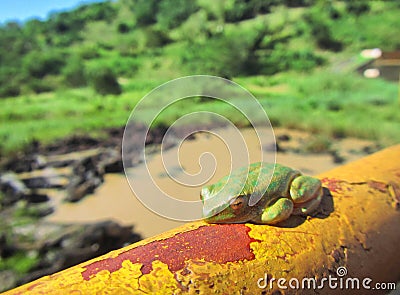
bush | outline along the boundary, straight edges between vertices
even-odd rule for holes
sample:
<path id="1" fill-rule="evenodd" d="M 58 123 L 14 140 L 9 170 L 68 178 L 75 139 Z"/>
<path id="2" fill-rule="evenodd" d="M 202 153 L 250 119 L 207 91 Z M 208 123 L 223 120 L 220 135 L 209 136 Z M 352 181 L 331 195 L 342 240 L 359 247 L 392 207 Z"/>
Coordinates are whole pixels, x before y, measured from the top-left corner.
<path id="1" fill-rule="evenodd" d="M 316 8 L 305 15 L 306 22 L 310 25 L 312 35 L 315 39 L 318 45 L 321 49 L 325 49 L 337 52 L 341 51 L 343 48 L 343 44 L 339 41 L 334 38 L 329 24 L 329 17 L 324 9 L 316 7 Z"/>
<path id="2" fill-rule="evenodd" d="M 74 57 L 70 58 L 67 64 L 64 68 L 62 72 L 65 81 L 68 86 L 75 87 L 81 87 L 86 85 L 87 83 L 86 79 L 84 63 L 83 59 L 82 59 L 78 57 Z"/>
<path id="3" fill-rule="evenodd" d="M 0 67 L 0 97 L 12 97 L 17 96 L 21 93 L 20 86 L 21 80 L 17 70 L 11 67 Z"/>
<path id="4" fill-rule="evenodd" d="M 255 16 L 253 7 L 250 5 L 249 1 L 245 1 L 235 0 L 233 6 L 225 10 L 224 17 L 227 22 L 236 22 L 252 18 Z"/>
<path id="5" fill-rule="evenodd" d="M 289 50 L 285 48 L 284 44 L 278 44 L 271 52 L 263 53 L 260 57 L 259 55 L 258 63 L 260 67 L 259 72 L 263 74 L 269 75 L 284 71 L 292 70 L 297 71 L 308 71 L 318 66 L 323 64 L 325 60 L 310 50 Z"/>
<path id="6" fill-rule="evenodd" d="M 370 11 L 370 7 L 368 3 L 365 1 L 351 1 L 351 0 L 346 2 L 346 10 L 347 12 L 355 15 L 358 16 L 362 14 L 366 13 Z"/>
<path id="7" fill-rule="evenodd" d="M 81 46 L 79 49 L 78 53 L 81 58 L 89 60 L 90 59 L 94 59 L 100 57 L 99 48 L 99 46 L 91 45 L 87 45 L 85 46 Z"/>
<path id="8" fill-rule="evenodd" d="M 322 153 L 327 152 L 330 150 L 332 143 L 331 144 L 331 139 L 323 135 L 318 135 L 308 140 L 306 144 L 305 144 L 303 148 L 305 152 L 314 153 Z"/>
<path id="9" fill-rule="evenodd" d="M 209 74 L 227 77 L 235 76 L 241 73 L 247 65 L 246 61 L 248 60 L 248 49 L 246 44 L 243 44 L 242 40 L 238 40 L 234 38 L 228 38 L 224 36 L 215 36 L 205 42 L 206 43 L 194 42 L 188 43 L 188 48 L 182 52 L 181 63 L 189 70 L 191 74 Z"/>
<path id="10" fill-rule="evenodd" d="M 164 28 L 169 29 L 177 27 L 184 21 L 193 13 L 197 10 L 198 7 L 195 1 L 179 0 L 162 0 L 158 5 L 158 10 L 156 18 L 159 24 Z"/>
<path id="11" fill-rule="evenodd" d="M 234 0 L 233 3 L 226 8 L 224 13 L 225 21 L 230 22 L 236 22 L 244 20 L 253 18 L 258 14 L 269 13 L 274 5 L 275 6 L 284 4 L 284 1 L 280 0 L 271 0 L 267 1 L 263 0 Z"/>
<path id="12" fill-rule="evenodd" d="M 65 63 L 64 55 L 59 52 L 55 51 L 45 52 L 34 51 L 25 56 L 23 63 L 23 68 L 24 72 L 28 77 L 41 78 L 47 75 L 52 74 L 59 74 L 61 70 Z"/>
<path id="13" fill-rule="evenodd" d="M 143 25 L 143 26 L 155 23 L 156 22 L 157 4 L 157 0 L 137 0 L 137 1 L 134 7 L 134 11 L 136 16 L 136 20 L 138 25 Z"/>
<path id="14" fill-rule="evenodd" d="M 54 90 L 56 90 L 55 89 L 54 85 L 53 85 L 46 80 L 34 78 L 28 81 L 27 85 L 29 89 L 36 93 L 50 92 Z"/>
<path id="15" fill-rule="evenodd" d="M 102 95 L 113 94 L 117 95 L 123 93 L 115 75 L 111 68 L 102 66 L 97 66 L 88 71 L 88 80 L 90 84 L 94 89 L 98 93 Z"/>
<path id="16" fill-rule="evenodd" d="M 306 7 L 314 4 L 315 0 L 285 0 L 284 2 L 287 7 Z"/>
<path id="17" fill-rule="evenodd" d="M 105 1 L 103 2 L 86 4 L 82 5 L 75 10 L 71 14 L 77 19 L 81 20 L 82 22 L 95 21 L 103 20 L 109 22 L 110 22 L 116 17 L 117 11 L 111 2 L 112 1 Z"/>
<path id="18" fill-rule="evenodd" d="M 165 32 L 155 29 L 151 28 L 147 28 L 144 30 L 146 38 L 145 45 L 147 48 L 161 47 L 170 43 L 171 43 L 171 40 Z"/>
<path id="19" fill-rule="evenodd" d="M 11 83 L 6 83 L 8 84 L 1 85 L 0 88 L 0 97 L 15 97 L 19 95 L 20 95 L 20 88 L 17 84 Z"/>
<path id="20" fill-rule="evenodd" d="M 51 14 L 48 21 L 44 25 L 45 29 L 46 43 L 49 45 L 53 45 L 63 47 L 67 46 L 71 44 L 75 41 L 80 39 L 79 33 L 83 26 L 82 21 L 75 19 L 75 15 L 70 12 L 64 12 L 60 13 L 55 13 Z"/>
<path id="21" fill-rule="evenodd" d="M 341 51 L 343 48 L 343 46 L 341 42 L 334 39 L 328 27 L 323 25 L 319 26 L 321 27 L 314 27 L 313 33 L 317 41 L 317 45 L 322 49 L 333 50 L 331 51 L 337 52 Z"/>
<path id="22" fill-rule="evenodd" d="M 128 24 L 124 23 L 119 23 L 117 27 L 118 32 L 122 34 L 125 34 L 129 32 L 130 30 L 130 28 Z"/>

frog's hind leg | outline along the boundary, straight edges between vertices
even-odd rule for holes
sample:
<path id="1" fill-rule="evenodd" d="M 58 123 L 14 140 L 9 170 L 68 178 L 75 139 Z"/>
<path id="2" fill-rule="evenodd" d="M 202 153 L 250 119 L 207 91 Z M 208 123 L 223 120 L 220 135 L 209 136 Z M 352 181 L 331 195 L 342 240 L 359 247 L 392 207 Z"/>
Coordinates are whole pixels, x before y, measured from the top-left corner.
<path id="1" fill-rule="evenodd" d="M 286 198 L 280 198 L 276 200 L 276 202 L 264 209 L 261 215 L 260 220 L 258 220 L 259 223 L 268 224 L 275 224 L 287 219 L 291 214 L 293 211 L 294 206 L 292 201 L 290 199 Z"/>

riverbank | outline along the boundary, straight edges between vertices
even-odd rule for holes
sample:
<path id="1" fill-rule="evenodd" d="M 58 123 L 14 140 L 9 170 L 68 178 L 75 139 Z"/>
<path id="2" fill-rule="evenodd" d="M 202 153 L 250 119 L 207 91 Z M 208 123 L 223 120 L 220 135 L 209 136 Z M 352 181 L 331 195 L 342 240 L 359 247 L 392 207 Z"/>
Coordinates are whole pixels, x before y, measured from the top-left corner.
<path id="1" fill-rule="evenodd" d="M 176 227 L 184 222 L 169 220 L 158 215 L 147 208 L 135 197 L 124 174 L 121 156 L 121 141 L 123 128 L 106 130 L 108 135 L 103 141 L 89 136 L 83 137 L 74 136 L 55 142 L 50 145 L 33 144 L 28 150 L 2 162 L 1 169 L 0 188 L 2 192 L 0 216 L 6 221 L 2 226 L 1 236 L 5 238 L 0 247 L 10 261 L 15 260 L 17 265 L 25 265 L 22 269 L 25 274 L 16 275 L 13 270 L 5 269 L 8 264 L 0 265 L 0 279 L 9 280 L 19 284 L 31 279 L 63 269 L 72 256 L 77 250 L 81 255 L 73 255 L 74 264 L 86 260 L 101 252 L 112 250 L 138 239 L 152 236 Z M 141 182 L 143 186 L 150 185 L 144 177 L 147 167 L 151 171 L 154 182 L 163 190 L 184 200 L 198 200 L 200 187 L 185 187 L 170 179 L 164 168 L 164 161 L 173 158 L 179 151 L 180 159 L 187 172 L 194 173 L 199 169 L 199 157 L 206 151 L 213 153 L 218 160 L 218 168 L 209 182 L 215 181 L 229 171 L 229 160 L 226 146 L 216 137 L 203 132 L 197 133 L 186 140 L 180 145 L 174 140 L 168 143 L 162 157 L 159 151 L 166 127 L 154 128 L 145 141 L 153 152 L 146 164 L 140 162 L 140 144 L 133 145 L 130 158 L 137 161 L 131 171 Z M 277 150 L 277 162 L 300 170 L 306 174 L 315 175 L 347 162 L 356 160 L 381 148 L 372 141 L 349 138 L 330 138 L 301 131 L 275 127 Z M 265 155 L 270 153 L 273 141 L 260 148 L 256 134 L 250 129 L 240 129 L 247 146 L 251 161 L 256 161 L 260 151 Z M 80 251 L 81 248 L 92 249 L 93 245 L 104 242 L 109 239 L 120 241 L 99 250 L 95 247 L 93 251 Z M 46 253 L 57 253 L 57 270 L 49 266 Z M 213 132 L 223 137 L 230 136 L 232 131 L 226 128 L 214 126 Z M 187 126 L 175 131 L 176 139 L 196 128 L 192 126 Z M 26 249 L 25 240 L 29 240 L 38 247 Z M 172 168 L 175 178 L 181 177 L 183 172 Z M 142 132 L 145 128 L 138 124 L 136 132 Z M 76 235 L 74 243 L 66 242 Z M 36 232 L 46 233 L 38 236 Z M 64 243 L 69 245 L 66 249 Z M 99 231 L 104 233 L 99 236 Z"/>

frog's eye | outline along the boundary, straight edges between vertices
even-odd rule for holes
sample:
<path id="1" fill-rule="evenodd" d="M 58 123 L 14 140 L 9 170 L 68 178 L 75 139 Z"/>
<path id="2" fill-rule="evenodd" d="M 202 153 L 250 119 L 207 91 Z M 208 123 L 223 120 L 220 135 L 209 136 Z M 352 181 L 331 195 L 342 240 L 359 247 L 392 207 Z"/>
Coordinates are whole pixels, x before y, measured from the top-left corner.
<path id="1" fill-rule="evenodd" d="M 245 204 L 245 198 L 244 196 L 240 196 L 236 198 L 230 203 L 230 207 L 234 210 L 238 210 L 243 208 Z"/>

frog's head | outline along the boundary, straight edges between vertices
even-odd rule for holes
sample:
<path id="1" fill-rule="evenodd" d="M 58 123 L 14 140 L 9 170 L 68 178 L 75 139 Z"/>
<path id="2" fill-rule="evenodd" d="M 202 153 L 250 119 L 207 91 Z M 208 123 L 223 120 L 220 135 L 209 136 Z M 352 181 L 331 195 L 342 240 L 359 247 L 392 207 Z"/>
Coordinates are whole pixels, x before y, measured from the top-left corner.
<path id="1" fill-rule="evenodd" d="M 202 188 L 200 196 L 203 203 L 203 212 L 204 220 L 211 223 L 241 223 L 250 220 L 253 215 L 253 208 L 249 204 L 250 194 L 244 194 L 240 191 L 236 192 L 232 190 L 232 186 L 229 190 L 229 193 L 222 191 L 215 190 L 214 184 Z"/>
<path id="2" fill-rule="evenodd" d="M 264 167 L 268 171 L 262 171 L 263 163 L 254 163 L 247 167 L 243 167 L 233 171 L 230 175 L 224 177 L 216 183 L 203 187 L 200 194 L 201 199 L 203 203 L 203 214 L 205 221 L 212 223 L 242 223 L 253 219 L 259 212 L 260 205 L 259 201 L 268 187 L 268 178 L 264 176 L 270 173 L 268 167 Z M 259 179 L 261 173 L 263 177 Z"/>

